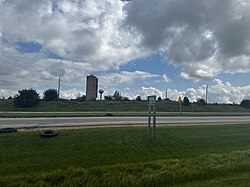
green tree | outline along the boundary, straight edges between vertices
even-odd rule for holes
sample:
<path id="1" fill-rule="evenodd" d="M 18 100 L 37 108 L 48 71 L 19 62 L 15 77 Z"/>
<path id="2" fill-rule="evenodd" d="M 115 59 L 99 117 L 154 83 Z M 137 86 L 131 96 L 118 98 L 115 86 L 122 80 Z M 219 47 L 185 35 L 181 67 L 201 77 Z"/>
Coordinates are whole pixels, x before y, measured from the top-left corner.
<path id="1" fill-rule="evenodd" d="M 131 100 L 127 97 L 122 97 L 121 100 L 124 101 L 129 101 Z"/>
<path id="2" fill-rule="evenodd" d="M 189 106 L 190 104 L 190 102 L 188 98 L 186 97 L 184 97 L 183 102 L 184 107 L 185 106 Z"/>
<path id="3" fill-rule="evenodd" d="M 198 98 L 197 100 L 197 104 L 202 105 L 206 105 L 206 103 L 204 99 L 202 99 Z"/>
<path id="4" fill-rule="evenodd" d="M 86 101 L 86 95 L 82 95 L 81 97 L 77 97 L 76 100 L 82 102 Z"/>
<path id="5" fill-rule="evenodd" d="M 117 89 L 114 93 L 113 97 L 115 101 L 121 101 L 122 99 L 122 97 L 119 91 Z"/>
<path id="6" fill-rule="evenodd" d="M 137 96 L 135 100 L 138 101 L 142 101 L 141 97 L 139 96 Z"/>
<path id="7" fill-rule="evenodd" d="M 157 100 L 160 101 L 163 99 L 160 97 L 158 97 Z"/>
<path id="8" fill-rule="evenodd" d="M 241 101 L 240 106 L 244 107 L 245 108 L 250 108 L 250 100 L 246 99 L 245 99 Z"/>
<path id="9" fill-rule="evenodd" d="M 14 98 L 14 106 L 18 108 L 24 108 L 33 107 L 37 106 L 40 102 L 39 94 L 35 91 L 37 90 L 29 89 L 23 89 L 25 90 L 18 91 L 18 93 Z"/>
<path id="10" fill-rule="evenodd" d="M 104 96 L 104 100 L 111 101 L 113 100 L 113 97 L 109 95 L 108 96 Z"/>
<path id="11" fill-rule="evenodd" d="M 54 101 L 58 100 L 58 93 L 56 89 L 49 89 L 45 91 L 44 94 L 44 100 L 47 101 Z"/>
<path id="12" fill-rule="evenodd" d="M 83 101 L 83 102 L 87 100 L 86 95 L 82 95 L 81 99 L 79 100 L 82 101 Z"/>

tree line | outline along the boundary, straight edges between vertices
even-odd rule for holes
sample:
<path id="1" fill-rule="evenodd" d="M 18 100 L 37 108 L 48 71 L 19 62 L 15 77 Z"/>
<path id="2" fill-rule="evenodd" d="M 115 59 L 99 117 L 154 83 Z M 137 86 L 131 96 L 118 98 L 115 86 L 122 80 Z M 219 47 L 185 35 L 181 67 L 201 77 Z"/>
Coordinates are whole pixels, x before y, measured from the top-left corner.
<path id="1" fill-rule="evenodd" d="M 20 90 L 17 95 L 13 98 L 14 100 L 14 106 L 18 108 L 25 108 L 38 106 L 41 100 L 36 90 L 32 89 L 23 89 L 25 90 Z M 43 100 L 46 101 L 58 101 L 59 97 L 58 93 L 56 89 L 47 89 L 43 94 Z M 104 100 L 109 101 L 130 101 L 130 99 L 126 97 L 121 96 L 121 93 L 117 90 L 116 90 L 113 95 L 110 95 L 104 96 Z M 250 100 L 248 99 L 244 99 L 239 105 L 245 108 L 250 108 Z M 190 104 L 188 97 L 184 97 L 182 103 L 185 106 L 189 106 Z M 207 104 L 204 99 L 197 99 L 197 104 L 201 105 L 205 105 Z M 84 95 L 82 96 L 77 98 L 76 100 L 82 102 L 86 101 L 86 96 Z M 142 101 L 141 97 L 137 96 L 134 100 L 135 101 Z M 163 99 L 159 96 L 156 100 L 160 101 Z M 10 96 L 9 99 L 13 99 Z M 170 99 L 165 99 L 168 100 Z"/>
<path id="2" fill-rule="evenodd" d="M 40 101 L 41 101 L 39 95 L 36 90 L 30 89 L 26 89 L 18 91 L 18 93 L 14 98 L 14 106 L 18 108 L 23 108 L 34 107 L 38 105 L 39 105 Z M 45 91 L 43 95 L 44 95 L 44 100 L 47 101 L 56 101 L 59 99 L 57 90 L 53 89 L 49 89 Z"/>

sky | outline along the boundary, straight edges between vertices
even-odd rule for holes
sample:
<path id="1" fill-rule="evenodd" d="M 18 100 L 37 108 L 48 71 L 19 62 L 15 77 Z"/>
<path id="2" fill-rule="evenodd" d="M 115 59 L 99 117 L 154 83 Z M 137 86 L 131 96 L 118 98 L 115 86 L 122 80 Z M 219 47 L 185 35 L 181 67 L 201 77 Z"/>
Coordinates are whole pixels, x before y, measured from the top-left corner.
<path id="1" fill-rule="evenodd" d="M 33 88 L 38 91 L 42 97 L 43 92 L 50 88 L 57 89 L 58 80 L 61 76 L 61 97 L 68 99 L 79 97 L 86 93 L 86 76 L 92 74 L 99 78 L 99 89 L 104 89 L 104 95 L 113 95 L 115 90 L 120 91 L 121 95 L 133 99 L 140 95 L 144 100 L 149 95 L 165 98 L 166 96 L 172 100 L 177 100 L 179 96 L 188 97 L 191 101 L 195 101 L 199 98 L 205 98 L 205 88 L 208 84 L 208 103 L 239 103 L 244 99 L 250 99 L 250 81 L 249 77 L 250 65 L 250 0 L 152 0 L 148 1 L 142 0 L 123 1 L 119 0 L 41 0 L 37 1 L 31 0 L 0 0 L 0 98 L 17 95 L 18 90 Z"/>

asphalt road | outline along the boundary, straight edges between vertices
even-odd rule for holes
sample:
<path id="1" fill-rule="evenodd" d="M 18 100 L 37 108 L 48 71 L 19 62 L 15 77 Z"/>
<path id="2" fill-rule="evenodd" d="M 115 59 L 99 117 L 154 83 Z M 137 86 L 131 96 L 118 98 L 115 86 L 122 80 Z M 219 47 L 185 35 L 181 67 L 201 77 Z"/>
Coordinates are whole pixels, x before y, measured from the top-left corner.
<path id="1" fill-rule="evenodd" d="M 53 127 L 88 126 L 96 126 L 101 125 L 99 126 L 108 125 L 138 125 L 147 124 L 148 118 L 146 117 L 62 117 L 58 118 L 0 118 L 0 128 L 8 128 L 6 127 L 19 128 Z M 214 117 L 208 116 L 210 117 L 157 117 L 157 125 L 198 125 L 221 124 L 227 124 L 250 123 L 250 116 L 225 116 L 227 117 L 219 116 Z"/>

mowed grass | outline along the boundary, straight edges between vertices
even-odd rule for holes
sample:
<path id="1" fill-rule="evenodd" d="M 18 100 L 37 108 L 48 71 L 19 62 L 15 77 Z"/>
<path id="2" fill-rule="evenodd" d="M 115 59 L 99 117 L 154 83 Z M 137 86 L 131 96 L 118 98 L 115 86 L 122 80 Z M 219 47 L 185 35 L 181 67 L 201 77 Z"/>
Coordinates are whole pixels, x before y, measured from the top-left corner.
<path id="1" fill-rule="evenodd" d="M 148 116 L 148 106 L 146 101 L 89 101 L 85 102 L 75 101 L 70 101 L 66 100 L 55 102 L 48 102 L 42 101 L 39 106 L 32 108 L 15 108 L 13 104 L 13 100 L 0 100 L 0 118 L 21 117 L 91 117 L 106 116 L 107 113 L 111 113 L 115 116 Z M 191 102 L 190 106 L 182 106 L 182 116 L 250 116 L 250 110 L 242 107 L 238 105 L 216 104 L 201 105 L 195 104 L 195 107 Z M 156 106 L 157 116 L 180 116 L 179 109 L 179 104 L 178 102 L 162 100 L 163 101 L 157 101 Z"/>
<path id="2" fill-rule="evenodd" d="M 157 139 L 153 142 L 148 140 L 146 127 L 120 128 L 105 128 L 70 130 L 61 130 L 56 138 L 43 138 L 38 135 L 38 132 L 21 132 L 10 134 L 0 134 L 0 186 L 4 186 L 9 185 L 18 186 L 22 185 L 27 186 L 43 185 L 48 186 L 52 185 L 69 186 L 158 186 L 174 185 L 199 186 L 207 185 L 238 184 L 243 181 L 248 185 L 250 174 L 250 124 L 245 125 L 205 126 L 179 127 L 158 127 L 156 135 Z"/>
<path id="3" fill-rule="evenodd" d="M 107 116 L 107 112 L 0 112 L 0 118 L 27 118 L 46 117 L 102 117 Z M 246 112 L 183 112 L 182 111 L 181 116 L 179 112 L 157 112 L 157 116 L 173 117 L 182 116 L 192 117 L 193 116 L 199 117 L 200 116 L 250 116 L 250 113 Z M 146 112 L 111 112 L 113 116 L 118 117 L 125 117 L 132 116 L 137 117 L 144 116 L 148 116 L 148 112 L 144 111 Z"/>
<path id="4" fill-rule="evenodd" d="M 148 108 L 148 105 L 146 101 L 88 101 L 84 102 L 76 101 L 71 101 L 67 100 L 50 102 L 41 101 L 40 105 L 36 107 L 32 108 L 15 108 L 13 104 L 13 100 L 0 100 L 0 111 L 8 112 L 12 111 L 27 112 L 83 112 L 89 112 L 88 115 L 92 115 L 91 112 L 100 112 L 104 113 L 111 112 L 127 112 L 125 113 L 147 112 Z M 246 113 L 250 114 L 250 109 L 247 109 L 235 104 L 236 105 L 220 104 L 215 104 L 201 105 L 195 104 L 194 107 L 192 103 L 190 103 L 190 106 L 182 106 L 182 112 L 211 112 L 215 113 L 219 112 L 236 113 Z M 162 100 L 156 102 L 156 108 L 157 112 L 174 112 L 179 113 L 179 104 L 178 102 Z M 80 113 L 75 115 L 81 115 Z M 65 115 L 70 115 L 68 114 L 62 114 Z M 2 114 L 0 112 L 0 117 Z"/>

